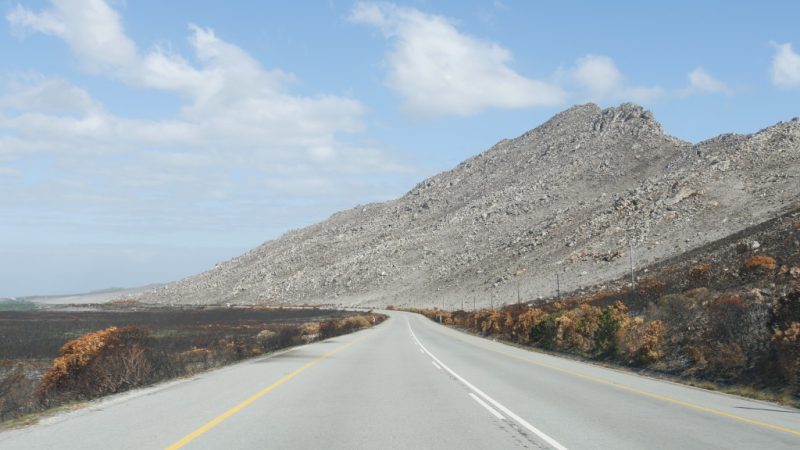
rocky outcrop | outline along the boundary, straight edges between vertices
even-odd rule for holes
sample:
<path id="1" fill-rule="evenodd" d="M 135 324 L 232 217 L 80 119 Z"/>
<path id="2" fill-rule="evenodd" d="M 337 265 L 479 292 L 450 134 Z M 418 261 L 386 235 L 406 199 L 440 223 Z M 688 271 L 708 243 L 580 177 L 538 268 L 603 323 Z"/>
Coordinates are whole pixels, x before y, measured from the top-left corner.
<path id="1" fill-rule="evenodd" d="M 616 278 L 628 270 L 630 247 L 634 248 L 636 266 L 658 261 L 778 216 L 800 203 L 800 121 L 795 119 L 748 135 L 723 135 L 694 145 L 665 134 L 650 112 L 632 103 L 602 110 L 594 104 L 575 106 L 515 139 L 501 141 L 492 148 L 418 184 L 402 198 L 343 211 L 316 225 L 290 232 L 206 272 L 145 293 L 141 301 L 176 303 L 225 303 L 381 305 L 460 305 L 462 301 L 484 304 L 516 301 L 517 285 L 524 300 L 553 294 L 556 276 L 558 272 L 563 291 Z"/>

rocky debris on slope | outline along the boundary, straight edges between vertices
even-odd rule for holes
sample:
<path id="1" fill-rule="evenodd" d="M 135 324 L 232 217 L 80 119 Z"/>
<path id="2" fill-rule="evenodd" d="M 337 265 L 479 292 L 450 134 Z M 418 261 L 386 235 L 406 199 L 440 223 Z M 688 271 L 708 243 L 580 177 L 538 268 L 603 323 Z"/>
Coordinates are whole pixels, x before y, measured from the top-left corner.
<path id="1" fill-rule="evenodd" d="M 418 184 L 400 199 L 345 210 L 316 225 L 293 231 L 205 272 L 146 293 L 140 300 L 155 302 L 380 305 L 431 305 L 460 306 L 462 301 L 484 304 L 517 301 L 517 288 L 526 299 L 551 295 L 555 290 L 556 273 L 564 291 L 616 278 L 628 270 L 632 247 L 636 266 L 657 261 L 720 238 L 776 216 L 798 204 L 800 188 L 800 121 L 783 122 L 750 135 L 723 135 L 694 145 L 665 134 L 650 112 L 632 103 L 602 110 L 594 104 L 575 106 L 515 139 L 501 141 L 492 148 Z"/>

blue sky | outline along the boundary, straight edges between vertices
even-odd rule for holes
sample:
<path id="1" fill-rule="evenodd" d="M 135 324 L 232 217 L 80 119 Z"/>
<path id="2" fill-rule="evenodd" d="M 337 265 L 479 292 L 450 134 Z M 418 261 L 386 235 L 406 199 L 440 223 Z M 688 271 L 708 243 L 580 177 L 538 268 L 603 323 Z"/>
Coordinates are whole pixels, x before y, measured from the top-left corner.
<path id="1" fill-rule="evenodd" d="M 592 101 L 606 107 L 630 100 L 650 108 L 669 134 L 694 142 L 725 132 L 748 133 L 800 114 L 800 2 L 663 2 L 423 1 L 388 3 L 337 1 L 304 2 L 63 0 L 19 2 L 3 0 L 0 41 L 0 296 L 60 293 L 170 281 L 203 270 L 291 229 L 319 221 L 339 209 L 400 196 L 423 178 L 449 168 L 504 138 L 517 136 L 573 104 Z"/>

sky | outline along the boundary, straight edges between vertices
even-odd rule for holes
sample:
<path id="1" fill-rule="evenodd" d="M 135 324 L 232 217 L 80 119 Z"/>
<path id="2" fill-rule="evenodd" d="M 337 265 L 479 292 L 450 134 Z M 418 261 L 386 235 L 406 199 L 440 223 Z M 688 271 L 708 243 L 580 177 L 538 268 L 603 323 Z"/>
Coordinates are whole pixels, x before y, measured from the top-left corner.
<path id="1" fill-rule="evenodd" d="M 401 196 L 422 179 L 447 169 L 505 139 L 516 137 L 574 104 L 593 102 L 605 107 L 633 101 L 651 110 L 669 134 L 694 143 L 725 132 L 750 133 L 800 114 L 800 2 L 676 1 L 665 2 L 435 1 L 394 2 L 312 1 L 305 2 L 100 0 L 0 1 L 0 243 L 0 297 L 66 293 L 167 282 L 200 272 L 292 229 L 315 223 L 342 209 Z"/>

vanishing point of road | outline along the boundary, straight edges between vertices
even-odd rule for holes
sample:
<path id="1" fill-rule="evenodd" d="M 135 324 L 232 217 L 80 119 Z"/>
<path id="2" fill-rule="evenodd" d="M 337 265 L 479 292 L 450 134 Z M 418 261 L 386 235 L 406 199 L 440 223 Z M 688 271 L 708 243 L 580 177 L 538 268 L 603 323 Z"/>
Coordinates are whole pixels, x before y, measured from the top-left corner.
<path id="1" fill-rule="evenodd" d="M 0 433 L 0 449 L 185 449 L 308 448 L 343 449 L 389 448 L 404 449 L 446 448 L 465 449 L 535 448 L 574 449 L 800 449 L 800 410 L 708 391 L 509 346 L 447 328 L 411 313 L 389 312 L 390 319 L 376 327 L 237 364 L 191 377 L 89 403 L 86 407 L 43 419 L 36 425 Z"/>

